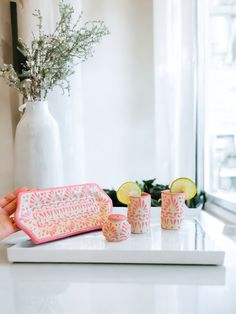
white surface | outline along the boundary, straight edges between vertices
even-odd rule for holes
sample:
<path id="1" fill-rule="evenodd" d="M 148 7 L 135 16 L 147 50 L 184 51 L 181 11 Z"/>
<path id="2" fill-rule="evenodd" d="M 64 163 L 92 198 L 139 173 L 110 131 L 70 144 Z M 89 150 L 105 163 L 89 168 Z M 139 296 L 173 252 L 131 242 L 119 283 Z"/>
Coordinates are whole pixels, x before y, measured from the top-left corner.
<path id="1" fill-rule="evenodd" d="M 236 276 L 236 247 L 233 242 L 222 236 L 223 224 L 203 212 L 202 219 L 203 224 L 226 249 L 226 255 L 225 266 L 187 266 L 165 265 L 128 265 L 82 264 L 9 264 L 6 255 L 7 243 L 21 241 L 21 232 L 0 244 L 0 296 L 1 314 L 76 314 L 80 313 L 87 314 L 172 314 L 235 314 Z"/>
<path id="2" fill-rule="evenodd" d="M 113 243 L 107 242 L 100 231 L 85 234 L 41 245 L 34 245 L 31 240 L 25 240 L 8 249 L 8 257 L 10 261 L 21 262 L 53 262 L 86 263 L 126 263 L 169 264 L 204 264 L 208 265 L 222 264 L 224 259 L 224 249 L 219 247 L 208 235 L 203 233 L 202 229 L 193 221 L 193 217 L 200 217 L 199 210 L 194 210 L 186 209 L 185 218 L 183 225 L 180 230 L 162 230 L 160 226 L 160 208 L 152 208 L 152 218 L 151 231 L 146 234 L 132 234 L 128 240 L 117 243 Z M 114 208 L 114 211 L 122 212 L 127 210 L 120 208 Z"/>

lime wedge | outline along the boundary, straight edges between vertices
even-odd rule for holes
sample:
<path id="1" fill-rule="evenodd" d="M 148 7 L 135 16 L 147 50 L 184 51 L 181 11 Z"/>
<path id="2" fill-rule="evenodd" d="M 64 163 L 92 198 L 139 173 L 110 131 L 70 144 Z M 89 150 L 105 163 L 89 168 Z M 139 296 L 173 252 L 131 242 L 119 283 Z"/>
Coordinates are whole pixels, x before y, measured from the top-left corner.
<path id="1" fill-rule="evenodd" d="M 141 189 L 137 183 L 133 182 L 126 182 L 121 185 L 117 191 L 117 198 L 121 203 L 126 204 L 126 205 L 130 203 L 129 195 L 136 196 L 140 196 L 142 192 Z"/>
<path id="2" fill-rule="evenodd" d="M 191 199 L 196 195 L 197 191 L 196 185 L 195 184 L 192 180 L 188 178 L 183 177 L 175 180 L 171 183 L 170 190 L 173 193 L 185 193 L 185 196 L 186 200 L 190 200 Z"/>

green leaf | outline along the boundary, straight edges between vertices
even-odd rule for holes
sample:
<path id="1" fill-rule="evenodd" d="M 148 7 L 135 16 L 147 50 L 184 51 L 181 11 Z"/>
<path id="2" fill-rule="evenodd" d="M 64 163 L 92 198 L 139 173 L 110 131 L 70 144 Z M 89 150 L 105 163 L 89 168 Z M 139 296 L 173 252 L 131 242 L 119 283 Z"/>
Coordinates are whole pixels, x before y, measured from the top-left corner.
<path id="1" fill-rule="evenodd" d="M 148 180 L 143 180 L 142 183 L 141 183 L 137 181 L 136 182 L 140 187 L 142 191 L 151 194 L 151 204 L 153 207 L 157 207 L 161 206 L 161 191 L 169 189 L 169 186 L 167 185 L 155 183 L 156 179 L 150 179 Z M 200 193 L 196 195 L 193 199 L 187 202 L 187 206 L 193 208 L 199 207 L 200 206 L 204 207 L 204 205 L 206 201 L 206 197 L 204 191 L 200 191 Z M 117 200 L 116 193 L 117 192 L 113 189 L 114 190 L 105 189 L 104 191 L 109 195 L 113 202 L 113 206 L 116 207 L 124 207 L 125 205 L 121 203 Z"/>

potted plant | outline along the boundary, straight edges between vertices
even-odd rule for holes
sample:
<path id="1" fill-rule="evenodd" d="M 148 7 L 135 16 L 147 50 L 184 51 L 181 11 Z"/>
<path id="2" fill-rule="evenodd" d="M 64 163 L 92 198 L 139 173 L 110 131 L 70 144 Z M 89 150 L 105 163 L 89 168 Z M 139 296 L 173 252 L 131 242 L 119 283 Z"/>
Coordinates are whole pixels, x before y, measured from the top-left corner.
<path id="1" fill-rule="evenodd" d="M 82 14 L 80 14 L 77 20 L 73 23 L 74 10 L 72 6 L 62 1 L 59 4 L 59 19 L 56 24 L 54 32 L 50 33 L 43 32 L 43 18 L 39 10 L 36 10 L 34 14 L 38 21 L 38 35 L 34 34 L 30 47 L 20 38 L 18 44 L 18 49 L 24 57 L 25 62 L 21 65 L 22 70 L 19 74 L 11 64 L 5 64 L 0 67 L 0 75 L 6 82 L 11 87 L 15 88 L 23 97 L 24 106 L 20 106 L 26 110 L 25 111 L 16 129 L 15 146 L 15 182 L 16 186 L 20 186 L 25 185 L 29 187 L 43 188 L 63 185 L 62 159 L 59 133 L 57 123 L 48 110 L 47 96 L 55 86 L 60 86 L 63 93 L 70 90 L 70 83 L 69 78 L 74 72 L 77 64 L 86 60 L 93 55 L 95 44 L 99 43 L 103 37 L 109 33 L 109 32 L 103 21 L 90 21 L 80 26 Z"/>

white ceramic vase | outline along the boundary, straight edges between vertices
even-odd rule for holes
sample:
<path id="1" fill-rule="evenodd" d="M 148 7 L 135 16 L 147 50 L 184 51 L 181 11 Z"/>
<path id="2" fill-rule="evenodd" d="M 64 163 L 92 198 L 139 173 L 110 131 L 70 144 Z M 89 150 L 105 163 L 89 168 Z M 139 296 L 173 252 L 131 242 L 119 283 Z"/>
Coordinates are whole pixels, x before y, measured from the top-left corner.
<path id="1" fill-rule="evenodd" d="M 53 118 L 48 109 L 48 101 L 34 101 L 32 102 L 27 102 L 25 111 L 20 121 L 17 126 L 15 141 L 15 183 L 16 187 L 25 186 L 31 188 L 43 188 L 54 187 L 63 185 L 63 179 L 62 156 L 60 139 L 58 125 L 55 119 Z"/>

